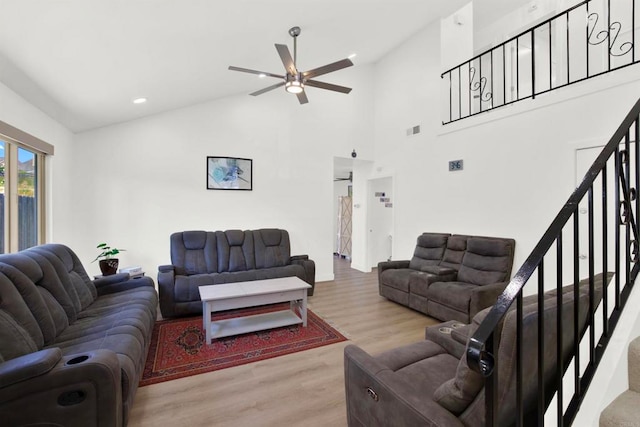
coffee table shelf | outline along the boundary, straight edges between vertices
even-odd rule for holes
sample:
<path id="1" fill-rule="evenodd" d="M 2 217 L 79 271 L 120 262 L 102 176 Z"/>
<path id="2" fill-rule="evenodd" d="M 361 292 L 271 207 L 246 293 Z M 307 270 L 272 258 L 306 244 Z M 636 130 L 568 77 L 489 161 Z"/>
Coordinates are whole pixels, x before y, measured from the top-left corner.
<path id="1" fill-rule="evenodd" d="M 238 335 L 259 330 L 271 329 L 286 326 L 303 323 L 302 319 L 289 310 L 280 311 L 217 321 L 211 322 L 211 335 L 212 339 L 220 338 L 234 335 Z"/>

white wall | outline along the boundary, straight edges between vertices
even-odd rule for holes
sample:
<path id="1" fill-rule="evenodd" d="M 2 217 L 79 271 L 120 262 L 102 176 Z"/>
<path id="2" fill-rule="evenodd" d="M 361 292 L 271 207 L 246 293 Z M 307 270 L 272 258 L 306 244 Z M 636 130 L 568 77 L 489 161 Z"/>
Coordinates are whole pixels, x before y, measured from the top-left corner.
<path id="1" fill-rule="evenodd" d="M 441 59 L 441 72 L 453 68 L 468 60 L 474 56 L 474 36 L 473 31 L 474 27 L 473 16 L 473 2 L 468 3 L 453 14 L 441 20 L 441 30 L 442 44 L 446 46 L 455 46 L 455 48 L 445 49 L 441 49 L 440 55 Z"/>
<path id="2" fill-rule="evenodd" d="M 474 33 L 473 37 L 475 53 L 478 54 L 485 50 L 497 45 L 504 41 L 553 16 L 558 12 L 565 10 L 572 6 L 571 2 L 576 3 L 578 1 L 570 0 L 535 0 L 529 2 L 525 5 L 503 16 L 496 16 L 489 26 L 474 26 Z M 481 3 L 476 7 L 483 7 Z"/>
<path id="3" fill-rule="evenodd" d="M 156 275 L 158 265 L 170 263 L 169 235 L 174 232 L 193 229 L 214 230 L 278 227 L 289 230 L 293 255 L 307 253 L 316 263 L 316 281 L 333 280 L 333 156 L 348 157 L 354 148 L 362 158 L 372 158 L 372 73 L 370 67 L 356 67 L 341 72 L 338 82 L 354 88 L 350 96 L 311 89 L 307 92 L 311 103 L 301 106 L 293 96 L 277 91 L 258 97 L 245 95 L 223 99 L 77 135 L 75 164 L 77 177 L 75 206 L 69 206 L 70 220 L 85 227 L 86 232 L 70 235 L 75 247 L 87 260 L 94 256 L 96 244 L 102 240 L 128 250 L 121 257 L 121 265 L 140 265 L 152 276 Z M 253 191 L 206 191 L 206 155 L 253 158 Z"/>
<path id="4" fill-rule="evenodd" d="M 54 146 L 54 155 L 46 158 L 46 193 L 47 229 L 45 238 L 47 242 L 67 243 L 66 237 L 74 230 L 79 230 L 65 219 L 70 213 L 69 209 L 73 192 L 73 176 L 70 172 L 73 168 L 72 158 L 73 134 L 63 126 L 30 104 L 6 86 L 0 82 L 0 120 L 34 136 Z"/>
<path id="5" fill-rule="evenodd" d="M 395 179 L 394 212 L 394 259 L 407 259 L 412 254 L 416 238 L 421 232 L 432 231 L 511 237 L 517 239 L 514 274 L 574 188 L 575 150 L 581 141 L 599 139 L 606 142 L 640 94 L 640 83 L 637 70 L 632 67 L 580 84 L 450 125 L 442 126 L 438 107 L 441 101 L 439 87 L 439 32 L 437 27 L 424 30 L 379 62 L 376 68 L 375 151 L 376 162 L 372 169 L 393 171 Z M 448 172 L 448 160 L 464 159 L 464 171 Z M 419 123 L 422 130 L 421 134 L 406 137 L 406 128 Z M 413 85 L 399 84 L 410 80 Z"/>

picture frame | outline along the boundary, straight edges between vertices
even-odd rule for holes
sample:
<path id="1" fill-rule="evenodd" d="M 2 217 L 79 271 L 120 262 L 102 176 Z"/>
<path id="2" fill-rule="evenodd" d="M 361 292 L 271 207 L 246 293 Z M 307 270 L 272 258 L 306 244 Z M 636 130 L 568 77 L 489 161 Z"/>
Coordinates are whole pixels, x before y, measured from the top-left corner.
<path id="1" fill-rule="evenodd" d="M 207 190 L 231 190 L 252 191 L 253 187 L 252 175 L 252 159 L 231 157 L 211 156 L 207 156 Z"/>

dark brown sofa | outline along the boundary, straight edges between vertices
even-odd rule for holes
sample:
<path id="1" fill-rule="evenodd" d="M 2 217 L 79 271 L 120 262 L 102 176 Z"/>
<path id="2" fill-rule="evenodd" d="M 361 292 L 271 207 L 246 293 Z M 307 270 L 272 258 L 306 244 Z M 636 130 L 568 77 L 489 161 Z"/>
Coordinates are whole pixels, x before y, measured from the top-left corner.
<path id="1" fill-rule="evenodd" d="M 155 321 L 158 298 L 151 278 L 129 279 L 128 274 L 114 275 L 91 281 L 75 253 L 65 245 L 47 244 L 13 254 L 0 255 L 0 424 L 8 426 L 38 425 L 75 427 L 98 426 L 122 426 L 126 423 L 143 370 Z"/>
<path id="2" fill-rule="evenodd" d="M 378 266 L 379 292 L 381 296 L 441 320 L 456 320 L 467 323 L 481 310 L 492 305 L 509 281 L 513 263 L 515 241 L 511 239 L 490 237 L 455 235 L 440 233 L 423 233 L 418 239 L 412 260 L 380 262 Z"/>
<path id="3" fill-rule="evenodd" d="M 479 427 L 485 425 L 484 377 L 468 368 L 466 361 L 466 348 L 468 341 L 489 311 L 489 307 L 476 315 L 470 324 L 452 321 L 426 328 L 426 340 L 387 351 L 373 357 L 355 345 L 348 345 L 344 351 L 345 383 L 348 425 L 353 427 L 400 426 L 456 426 Z M 499 411 L 496 425 L 505 426 L 514 425 L 516 402 L 516 344 L 517 322 L 515 309 L 511 309 L 506 316 L 498 333 L 498 391 Z M 523 401 L 526 424 L 536 425 L 538 360 L 538 314 L 537 294 L 523 298 L 522 341 L 527 353 L 523 361 Z M 544 293 L 544 380 L 547 402 L 552 397 L 553 375 L 557 369 L 557 326 L 558 302 L 556 289 Z M 573 285 L 562 288 L 562 322 L 563 354 L 567 355 L 563 361 L 563 369 L 567 368 L 574 341 L 574 300 Z M 579 304 L 579 334 L 584 334 L 588 317 L 589 297 L 589 280 L 580 281 Z M 597 275 L 594 281 L 596 306 L 602 295 L 602 275 Z M 612 278 L 609 273 L 607 282 Z"/>
<path id="4" fill-rule="evenodd" d="M 315 283 L 315 263 L 306 255 L 291 256 L 289 234 L 285 229 L 259 229 L 258 230 L 196 231 L 188 231 L 173 233 L 170 238 L 171 265 L 159 266 L 158 279 L 160 307 L 163 318 L 199 314 L 203 311 L 198 286 L 297 276 L 312 286 L 308 291 L 309 296 L 313 295 Z"/>

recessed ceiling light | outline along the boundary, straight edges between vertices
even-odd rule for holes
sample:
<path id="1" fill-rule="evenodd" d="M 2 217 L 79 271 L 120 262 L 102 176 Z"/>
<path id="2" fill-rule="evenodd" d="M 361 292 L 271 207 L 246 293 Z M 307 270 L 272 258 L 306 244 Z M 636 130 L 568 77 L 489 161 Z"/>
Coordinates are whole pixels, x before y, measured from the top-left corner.
<path id="1" fill-rule="evenodd" d="M 261 73 L 257 75 L 259 76 L 257 77 L 261 78 L 265 78 L 267 75 L 263 73 Z"/>
<path id="2" fill-rule="evenodd" d="M 353 53 L 349 55 L 348 58 L 348 59 L 352 59 L 356 57 L 358 55 L 355 53 Z"/>
<path id="3" fill-rule="evenodd" d="M 147 102 L 147 98 L 141 97 L 137 98 L 136 98 L 131 101 L 135 104 L 142 104 Z"/>

